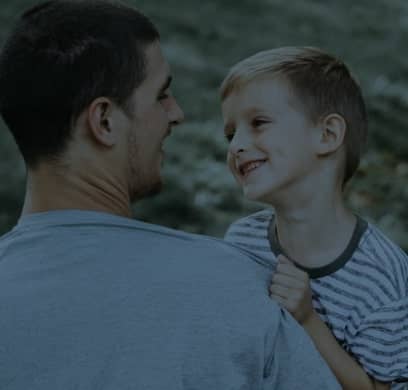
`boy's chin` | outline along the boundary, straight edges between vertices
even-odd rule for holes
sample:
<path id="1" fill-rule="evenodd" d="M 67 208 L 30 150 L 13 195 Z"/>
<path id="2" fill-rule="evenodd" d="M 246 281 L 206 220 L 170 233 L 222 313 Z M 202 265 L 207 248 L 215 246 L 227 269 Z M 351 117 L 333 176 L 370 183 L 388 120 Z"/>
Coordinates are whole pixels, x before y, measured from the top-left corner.
<path id="1" fill-rule="evenodd" d="M 244 197 L 250 201 L 261 203 L 263 203 L 274 206 L 274 204 L 282 202 L 282 197 L 285 198 L 284 192 L 282 187 L 278 185 L 274 186 L 271 185 L 266 187 L 244 186 L 242 188 Z"/>
<path id="2" fill-rule="evenodd" d="M 251 201 L 256 202 L 268 203 L 268 200 L 270 193 L 268 192 L 257 190 L 245 187 L 243 187 L 243 194 L 245 198 Z"/>

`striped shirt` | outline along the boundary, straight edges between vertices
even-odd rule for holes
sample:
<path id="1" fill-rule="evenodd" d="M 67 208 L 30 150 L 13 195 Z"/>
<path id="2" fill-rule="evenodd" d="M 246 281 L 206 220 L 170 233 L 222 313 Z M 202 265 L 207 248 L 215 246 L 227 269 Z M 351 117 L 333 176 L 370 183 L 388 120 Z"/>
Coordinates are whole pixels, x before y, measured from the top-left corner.
<path id="1" fill-rule="evenodd" d="M 316 311 L 332 332 L 342 347 L 358 361 L 368 374 L 380 381 L 393 382 L 392 390 L 408 390 L 408 256 L 371 224 L 359 218 L 352 237 L 345 251 L 336 259 L 327 266 L 310 269 L 298 266 L 308 272 L 311 282 L 313 305 Z M 234 222 L 227 231 L 224 239 L 255 255 L 273 270 L 277 263 L 276 257 L 283 252 L 276 239 L 273 210 L 264 210 Z"/>

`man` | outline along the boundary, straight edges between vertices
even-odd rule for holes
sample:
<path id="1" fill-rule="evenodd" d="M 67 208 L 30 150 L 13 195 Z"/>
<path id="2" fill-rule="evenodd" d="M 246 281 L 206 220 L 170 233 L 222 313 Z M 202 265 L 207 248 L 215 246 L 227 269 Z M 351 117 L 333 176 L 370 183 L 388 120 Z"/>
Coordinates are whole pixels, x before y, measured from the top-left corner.
<path id="1" fill-rule="evenodd" d="M 158 191 L 161 185 L 160 170 L 163 141 L 173 127 L 182 121 L 183 114 L 169 88 L 171 79 L 169 67 L 161 52 L 158 32 L 148 19 L 138 12 L 125 6 L 101 1 L 48 1 L 28 10 L 22 17 L 7 42 L 0 58 L 0 110 L 18 145 L 27 165 L 27 190 L 22 215 L 17 226 L 0 240 L 0 389 L 11 389 L 281 389 L 338 389 L 335 379 L 302 330 L 289 315 L 270 302 L 266 292 L 269 269 L 220 240 L 192 235 L 131 220 L 131 202 Z"/>

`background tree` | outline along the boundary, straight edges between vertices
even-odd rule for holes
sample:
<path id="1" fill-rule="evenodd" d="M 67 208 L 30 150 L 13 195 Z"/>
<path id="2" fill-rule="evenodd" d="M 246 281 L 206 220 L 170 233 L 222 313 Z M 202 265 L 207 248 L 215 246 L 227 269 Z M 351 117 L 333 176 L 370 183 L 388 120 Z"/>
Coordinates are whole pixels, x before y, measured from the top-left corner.
<path id="1" fill-rule="evenodd" d="M 406 129 L 408 125 L 408 22 L 408 3 L 404 0 L 344 0 L 340 2 L 336 0 L 240 0 L 180 0 L 170 1 L 148 0 L 126 2 L 138 7 L 152 19 L 162 34 L 162 44 L 171 64 L 175 78 L 173 90 L 186 114 L 186 120 L 165 143 L 166 158 L 164 165 L 165 191 L 155 198 L 139 202 L 134 208 L 135 216 L 144 220 L 190 231 L 221 236 L 230 222 L 240 216 L 261 208 L 262 205 L 244 201 L 225 165 L 227 142 L 223 139 L 218 89 L 220 83 L 232 64 L 258 51 L 282 45 L 302 45 L 317 46 L 343 58 L 361 82 L 368 107 L 370 132 L 368 149 L 357 175 L 348 188 L 348 200 L 356 212 L 377 223 L 383 231 L 408 251 L 408 139 Z M 1 122 L 0 129 L 0 233 L 9 229 L 17 220 L 23 200 L 24 188 L 24 165 L 11 138 Z M 4 40 L 6 33 L 18 14 L 27 7 L 37 2 L 32 0 L 3 0 L 0 9 L 0 41 Z"/>

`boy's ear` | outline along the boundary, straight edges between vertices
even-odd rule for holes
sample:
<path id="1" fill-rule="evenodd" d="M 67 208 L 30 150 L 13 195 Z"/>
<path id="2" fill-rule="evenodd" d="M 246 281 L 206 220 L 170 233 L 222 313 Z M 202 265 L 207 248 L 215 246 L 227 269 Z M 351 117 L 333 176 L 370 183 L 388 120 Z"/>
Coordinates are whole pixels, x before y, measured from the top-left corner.
<path id="1" fill-rule="evenodd" d="M 118 139 L 117 140 L 118 135 L 114 125 L 115 125 L 114 116 L 116 108 L 110 99 L 103 97 L 99 97 L 90 104 L 87 110 L 87 119 L 88 128 L 94 140 L 103 145 L 109 147 L 113 146 L 117 143 Z"/>
<path id="2" fill-rule="evenodd" d="M 341 147 L 343 143 L 347 127 L 346 123 L 344 119 L 341 115 L 337 114 L 329 114 L 320 121 L 318 138 L 317 143 L 317 154 L 320 156 L 328 155 L 333 153 Z"/>

